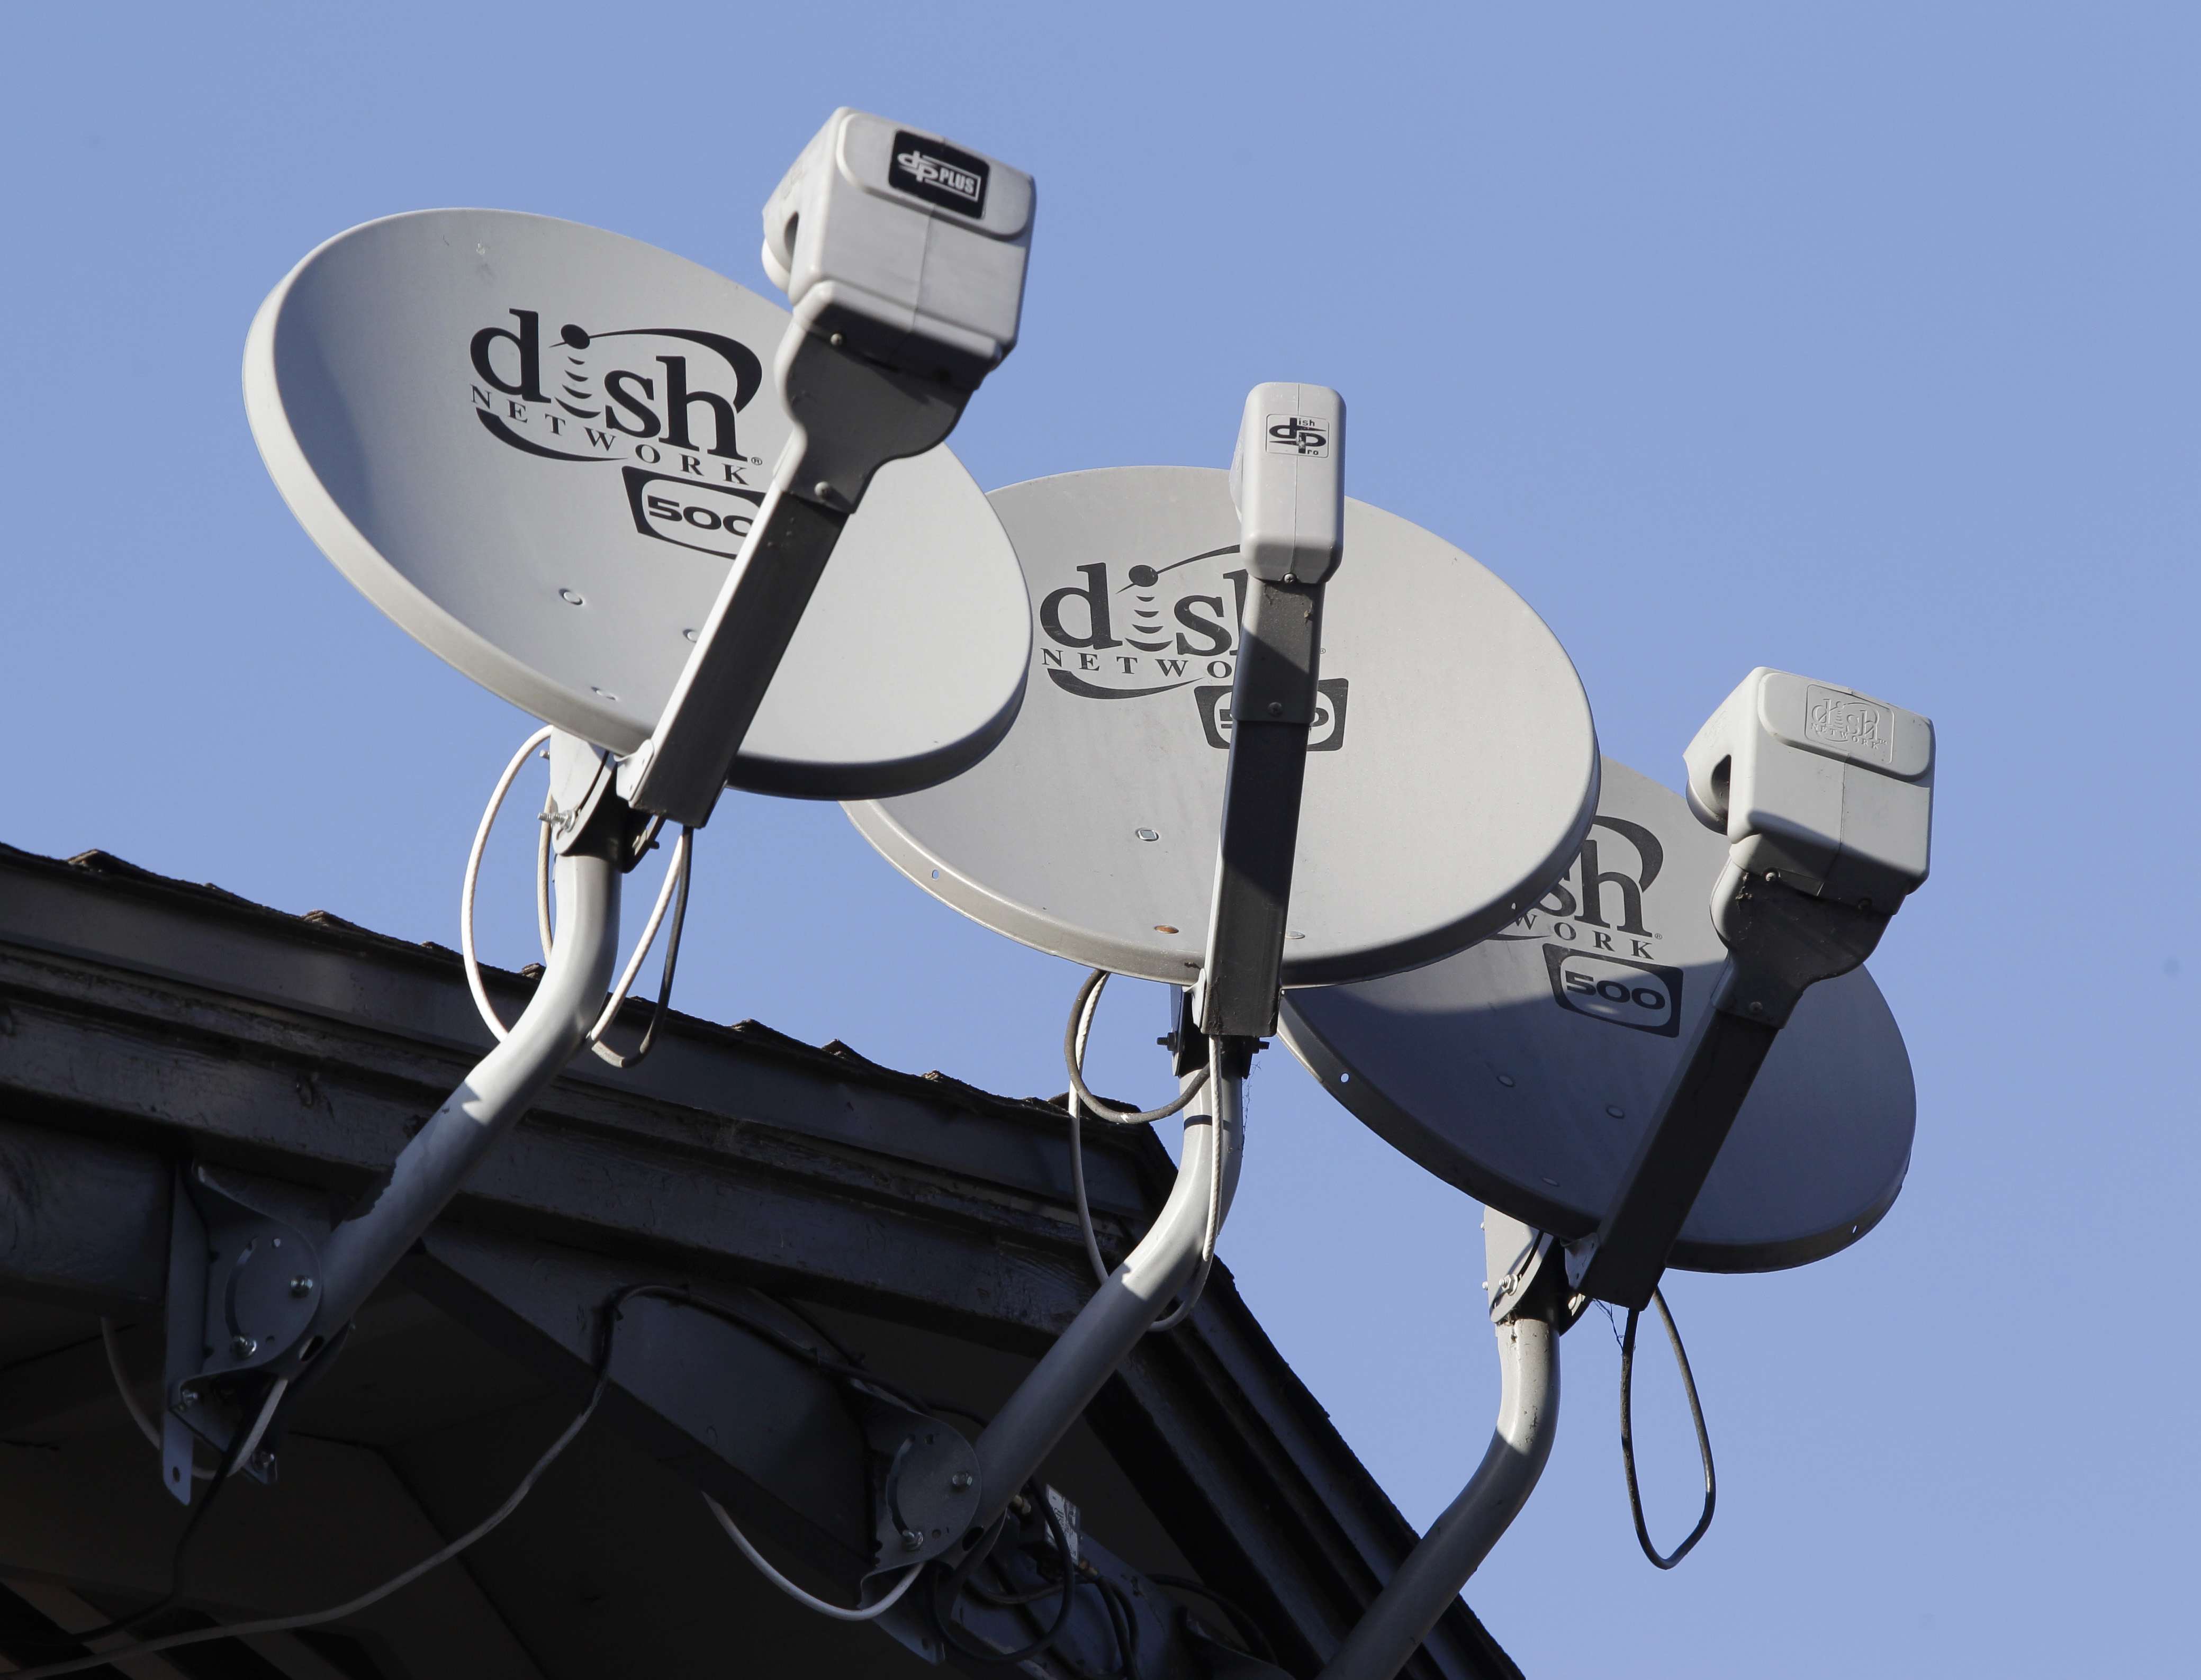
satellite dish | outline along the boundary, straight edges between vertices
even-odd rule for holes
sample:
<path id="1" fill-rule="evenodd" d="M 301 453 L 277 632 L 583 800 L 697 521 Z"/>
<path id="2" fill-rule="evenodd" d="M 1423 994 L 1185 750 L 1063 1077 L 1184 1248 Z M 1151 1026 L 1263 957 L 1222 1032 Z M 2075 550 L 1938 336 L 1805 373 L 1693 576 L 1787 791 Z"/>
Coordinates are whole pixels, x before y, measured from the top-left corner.
<path id="1" fill-rule="evenodd" d="M 162 1440 L 170 1491 L 188 1501 L 195 1436 L 223 1454 L 224 1471 L 267 1475 L 288 1386 L 343 1347 L 353 1316 L 560 1069 L 584 1046 L 631 1067 L 654 1038 L 623 1054 L 602 1042 L 671 908 L 657 1015 L 669 1002 L 694 839 L 726 784 L 819 798 L 906 791 L 955 774 L 1001 738 L 1021 702 L 1030 633 L 1019 567 L 991 508 L 940 443 L 1017 338 L 1033 199 L 1029 175 L 925 133 L 843 107 L 812 138 L 766 209 L 793 316 L 694 264 L 615 235 L 537 216 L 459 209 L 400 215 L 353 229 L 312 252 L 270 295 L 248 333 L 244 374 L 248 414 L 272 476 L 308 533 L 373 602 L 448 662 L 546 721 L 511 760 L 483 816 L 461 890 L 461 949 L 476 1001 L 497 1042 L 396 1156 L 373 1194 L 316 1244 L 254 1213 L 235 1242 L 236 1208 L 201 1208 L 206 1241 L 179 1239 L 171 1286 L 170 1404 Z M 546 961 L 526 1009 L 508 1028 L 488 1002 L 470 949 L 473 884 L 490 825 L 519 769 L 547 743 L 551 776 L 538 851 L 537 911 Z M 659 896 L 623 972 L 616 966 L 621 884 L 669 819 L 681 827 Z M 291 1242 L 286 1307 L 238 1322 L 239 1275 L 261 1239 Z"/>
<path id="2" fill-rule="evenodd" d="M 318 544 L 371 601 L 434 653 L 523 710 L 608 750 L 630 755 L 652 735 L 760 504 L 791 428 L 767 367 L 790 319 L 785 310 L 697 264 L 624 237 L 549 217 L 456 209 L 396 215 L 341 233 L 307 256 L 265 302 L 247 339 L 244 385 L 253 433 L 282 495 Z M 944 447 L 883 467 L 848 523 L 734 761 L 729 783 L 759 791 L 835 799 L 904 792 L 954 775 L 987 753 L 1015 717 L 1029 657 L 1029 615 L 1015 555 L 976 484 Z"/>
<path id="3" fill-rule="evenodd" d="M 1247 581 L 1228 474 L 1211 468 L 1131 467 L 1069 473 L 1001 489 L 990 496 L 1022 563 L 1037 624 L 1029 690 L 1017 721 L 986 761 L 938 788 L 849 807 L 855 825 L 904 873 L 960 911 L 1011 937 L 1085 965 L 1183 986 L 1200 978 L 1215 877 L 1239 612 Z M 1518 596 L 1452 544 L 1382 509 L 1347 502 L 1344 565 L 1326 588 L 1318 715 L 1311 736 L 1282 975 L 1293 987 L 1363 978 L 1444 956 L 1515 919 L 1576 851 L 1596 803 L 1598 761 L 1589 706 L 1557 639 Z"/>
<path id="4" fill-rule="evenodd" d="M 1729 848 L 1692 816 L 1681 796 L 1608 758 L 1595 820 L 1564 875 L 1516 921 L 1449 960 L 1383 979 L 1290 994 L 1282 1009 L 1282 1036 L 1325 1088 L 1379 1135 L 1435 1174 L 1510 1216 L 1569 1240 L 1596 1231 L 1705 1011 L 1726 954 L 1705 908 Z M 1803 1265 L 1849 1246 L 1892 1206 L 1907 1172 L 1916 1107 L 1902 1036 L 1877 988 L 1862 967 L 1806 991 L 1759 1073 L 1684 1227 L 1671 1263 L 1693 1270 L 1744 1272 Z"/>

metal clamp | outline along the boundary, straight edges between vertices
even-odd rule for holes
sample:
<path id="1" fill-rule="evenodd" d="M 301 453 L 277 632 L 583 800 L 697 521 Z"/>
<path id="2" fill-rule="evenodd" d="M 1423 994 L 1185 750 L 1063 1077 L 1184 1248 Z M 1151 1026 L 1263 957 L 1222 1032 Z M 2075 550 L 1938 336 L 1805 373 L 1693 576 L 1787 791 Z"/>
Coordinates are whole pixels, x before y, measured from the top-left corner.
<path id="1" fill-rule="evenodd" d="M 914 1410 L 871 1383 L 851 1383 L 848 1391 L 860 1417 L 871 1452 L 877 1552 L 872 1577 L 893 1576 L 907 1567 L 943 1555 L 972 1526 L 980 1499 L 977 1457 L 970 1442 L 958 1430 L 938 1419 Z"/>
<path id="2" fill-rule="evenodd" d="M 273 1367 L 295 1346 L 314 1318 L 321 1284 L 319 1250 L 302 1219 L 286 1216 L 235 1177 L 196 1163 L 179 1170 L 172 1202 L 162 1452 L 164 1486 L 181 1502 L 190 1503 L 196 1442 L 203 1442 L 225 1460 L 238 1444 L 241 1431 L 260 1429 L 238 1467 L 264 1483 L 273 1479 L 279 1435 L 269 1436 L 267 1403 Z"/>

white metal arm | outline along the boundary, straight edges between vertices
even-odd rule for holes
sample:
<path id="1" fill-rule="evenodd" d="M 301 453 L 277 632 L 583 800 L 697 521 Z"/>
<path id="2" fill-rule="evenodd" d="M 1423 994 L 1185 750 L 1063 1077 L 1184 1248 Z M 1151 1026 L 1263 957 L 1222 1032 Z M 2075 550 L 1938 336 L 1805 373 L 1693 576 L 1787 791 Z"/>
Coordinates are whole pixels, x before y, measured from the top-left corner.
<path id="1" fill-rule="evenodd" d="M 983 1495 L 976 1524 L 981 1530 L 999 1516 L 1199 1266 L 1209 1222 L 1211 1177 L 1219 1129 L 1211 1117 L 1194 1114 L 1185 1119 L 1179 1173 L 1153 1228 L 1102 1285 L 976 1442 Z M 1227 1073 L 1210 1083 L 1223 1145 L 1222 1211 L 1226 1213 L 1235 1184 L 1243 1131 L 1242 1076 Z"/>
<path id="2" fill-rule="evenodd" d="M 335 1227 L 323 1248 L 320 1295 L 313 1330 L 324 1339 L 343 1327 L 494 1147 L 584 1044 L 609 988 L 616 952 L 621 876 L 607 857 L 574 854 L 558 858 L 555 876 L 561 918 L 555 945 L 533 998 L 508 1035 L 478 1063 L 398 1156 L 389 1182 L 367 1212 Z"/>
<path id="3" fill-rule="evenodd" d="M 1559 1258 L 1533 1230 L 1493 1210 L 1484 1219 L 1494 1314 L 1513 1304 L 1520 1308 L 1495 1325 L 1502 1381 L 1499 1417 L 1484 1458 L 1464 1490 L 1425 1534 L 1319 1676 L 1319 1680 L 1393 1680 L 1508 1527 L 1534 1490 L 1550 1454 L 1559 1404 L 1558 1330 L 1533 1304 L 1549 1298 L 1551 1279 L 1539 1290 L 1523 1272 L 1547 1265 L 1557 1275 Z"/>

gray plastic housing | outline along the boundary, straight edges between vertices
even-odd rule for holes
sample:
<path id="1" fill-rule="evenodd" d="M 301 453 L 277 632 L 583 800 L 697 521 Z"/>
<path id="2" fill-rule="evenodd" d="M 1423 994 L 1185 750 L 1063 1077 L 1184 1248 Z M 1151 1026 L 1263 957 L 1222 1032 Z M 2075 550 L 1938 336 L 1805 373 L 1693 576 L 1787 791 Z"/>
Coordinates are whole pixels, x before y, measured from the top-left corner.
<path id="1" fill-rule="evenodd" d="M 1006 164 L 874 115 L 844 108 L 835 112 L 793 164 L 764 207 L 763 264 L 774 283 L 787 292 L 797 324 L 825 338 L 841 335 L 852 348 L 897 370 L 934 377 L 972 390 L 1016 344 L 1034 208 L 1032 177 Z"/>
<path id="2" fill-rule="evenodd" d="M 1343 472 L 1345 402 L 1338 392 L 1326 386 L 1272 381 L 1255 386 L 1247 398 L 1230 469 L 1230 494 L 1240 517 L 1241 558 L 1253 578 L 1273 583 L 1322 584 L 1334 572 L 1342 555 L 1344 520 Z"/>
<path id="3" fill-rule="evenodd" d="M 1759 667 L 1750 673 L 1708 720 L 1685 752 L 1689 808 L 1705 825 L 1726 833 L 1734 865 L 1754 873 L 1776 872 L 1781 882 L 1806 893 L 1888 914 L 1928 873 L 1934 741 L 1930 720 L 1847 689 Z"/>

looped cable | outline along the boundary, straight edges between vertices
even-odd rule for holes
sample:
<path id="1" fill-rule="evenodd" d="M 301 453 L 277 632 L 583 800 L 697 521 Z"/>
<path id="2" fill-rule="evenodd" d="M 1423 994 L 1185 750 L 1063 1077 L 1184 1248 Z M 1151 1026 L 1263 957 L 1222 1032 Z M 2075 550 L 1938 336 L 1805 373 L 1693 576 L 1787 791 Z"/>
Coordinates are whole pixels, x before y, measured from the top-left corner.
<path id="1" fill-rule="evenodd" d="M 618 1068 L 631 1068 L 649 1054 L 669 1002 L 688 897 L 693 849 L 693 830 L 684 825 L 654 905 L 638 943 L 613 991 L 584 1041 L 603 1060 Z M 498 1042 L 505 1041 L 509 1030 L 496 1013 L 484 984 L 474 939 L 474 902 L 482 861 L 494 822 L 514 779 L 531 754 L 550 739 L 554 730 L 545 725 L 525 741 L 496 783 L 470 850 L 461 894 L 461 954 L 468 988 L 481 1017 Z M 601 1042 L 624 1005 L 671 905 L 673 916 L 655 1010 L 635 1051 L 623 1055 Z M 538 933 L 546 964 L 555 945 L 551 912 L 551 806 L 547 798 L 537 848 L 536 903 Z M 637 852 L 648 849 L 662 823 L 661 817 L 638 839 Z"/>
<path id="2" fill-rule="evenodd" d="M 684 825 L 653 911 L 618 985 L 586 1040 L 598 1056 L 617 1068 L 629 1068 L 639 1063 L 651 1050 L 656 1032 L 667 1011 L 687 902 L 693 850 L 693 831 Z M 622 1054 L 601 1042 L 626 997 L 665 917 L 668 902 L 675 900 L 677 895 L 656 1006 L 641 1041 L 632 1054 Z"/>
<path id="3" fill-rule="evenodd" d="M 807 1608 L 836 1620 L 854 1623 L 872 1620 L 895 1607 L 917 1578 L 924 1565 L 911 1565 L 889 1591 L 871 1605 L 851 1607 L 838 1606 L 812 1595 L 795 1583 L 770 1563 L 741 1530 L 729 1513 L 707 1492 L 701 1496 L 714 1518 L 746 1558 L 772 1583 Z"/>
<path id="4" fill-rule="evenodd" d="M 1705 1489 L 1702 1513 L 1695 1527 L 1670 1555 L 1661 1556 L 1647 1533 L 1637 1480 L 1632 1434 L 1631 1406 L 1632 1366 L 1640 1310 L 1630 1309 L 1623 1340 L 1621 1366 L 1621 1440 L 1625 1478 L 1636 1536 L 1646 1556 L 1658 1569 L 1670 1570 L 1686 1556 L 1708 1530 L 1713 1517 L 1716 1501 L 1716 1478 L 1709 1438 L 1691 1368 L 1673 1320 L 1659 1291 L 1654 1289 L 1652 1300 L 1664 1325 L 1681 1374 L 1699 1451 Z"/>
<path id="5" fill-rule="evenodd" d="M 482 978 L 474 943 L 473 923 L 474 896 L 481 863 L 493 825 L 510 786 L 531 754 L 550 739 L 554 731 L 548 725 L 530 736 L 510 761 L 496 784 L 480 823 L 470 852 L 462 884 L 461 903 L 461 953 L 467 984 L 479 1013 L 497 1041 L 502 1043 L 509 1034 L 490 1001 Z M 547 902 L 540 915 L 547 948 L 548 923 Z M 546 825 L 538 851 L 547 848 L 549 830 Z"/>
<path id="6" fill-rule="evenodd" d="M 989 1665 L 1014 1665 L 1046 1654 L 1069 1624 L 1078 1574 L 1069 1564 L 1070 1545 L 1059 1518 L 1037 1483 L 1027 1482 L 1024 1495 L 1042 1517 L 1063 1565 L 1059 1601 L 1053 1623 L 1032 1642 L 1012 1651 L 996 1653 L 970 1642 L 950 1613 L 978 1565 L 988 1559 L 1001 1538 L 1008 1513 L 1002 1513 L 980 1542 L 971 1548 L 962 1560 L 936 1577 L 931 1608 L 935 1623 L 944 1640 L 964 1654 Z"/>
<path id="7" fill-rule="evenodd" d="M 1228 1139 L 1218 1099 L 1212 1106 L 1216 1111 L 1208 1122 L 1214 1130 L 1212 1142 L 1208 1205 L 1197 1269 L 1178 1307 L 1148 1326 L 1147 1334 L 1170 1330 L 1188 1319 L 1198 1304 L 1212 1272 L 1222 1218 L 1222 1190 L 1227 1169 L 1226 1155 Z M 1221 1089 L 1221 1048 L 1218 1041 L 1210 1040 L 1209 1081 L 1219 1098 Z"/>
<path id="8" fill-rule="evenodd" d="M 1083 1165 L 1080 1098 L 1073 1089 L 1065 1101 L 1070 1128 L 1071 1164 L 1075 1207 L 1088 1259 L 1097 1283 L 1105 1284 L 1111 1272 L 1099 1248 L 1090 1210 Z M 1082 1008 L 1073 1012 L 1076 1036 L 1072 1064 L 1081 1067 L 1098 998 L 1097 987 L 1089 995 Z"/>
<path id="9" fill-rule="evenodd" d="M 1168 1117 L 1184 1108 L 1212 1077 L 1212 1064 L 1206 1069 L 1169 1104 L 1149 1111 L 1127 1113 L 1115 1110 L 1089 1090 L 1083 1079 L 1081 1068 L 1084 1035 L 1081 1024 L 1089 1031 L 1092 1015 L 1097 1009 L 1100 993 L 1111 976 L 1110 971 L 1095 968 L 1078 992 L 1064 1037 L 1064 1054 L 1072 1097 L 1083 1102 L 1087 1109 L 1112 1124 L 1127 1125 L 1149 1124 Z"/>
<path id="10" fill-rule="evenodd" d="M 1111 1273 L 1099 1247 L 1091 1214 L 1083 1158 L 1081 1111 L 1085 1105 L 1118 1124 L 1138 1124 L 1156 1119 L 1183 1107 L 1203 1090 L 1221 1090 L 1220 1045 L 1211 1039 L 1208 1066 L 1182 1091 L 1177 1103 L 1147 1115 L 1125 1115 L 1106 1108 L 1086 1088 L 1082 1078 L 1082 1064 L 1100 992 L 1109 977 L 1108 971 L 1095 969 L 1077 994 L 1065 1039 L 1065 1058 L 1073 1085 L 1065 1102 L 1070 1126 L 1073 1197 L 1083 1242 L 1096 1282 L 1105 1284 Z M 1180 1306 L 1147 1327 L 1147 1334 L 1171 1330 L 1185 1321 L 1197 1305 L 1212 1269 L 1222 1217 L 1221 1206 L 1227 1143 L 1218 1114 L 1209 1122 L 1217 1128 L 1211 1154 L 1208 1204 L 1198 1269 Z"/>
<path id="11" fill-rule="evenodd" d="M 548 965 L 554 944 L 552 914 L 553 824 L 556 813 L 555 795 L 547 790 L 543 810 L 538 818 L 539 832 L 537 854 L 536 904 L 539 940 L 543 962 Z"/>

